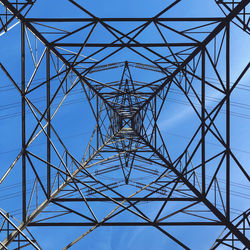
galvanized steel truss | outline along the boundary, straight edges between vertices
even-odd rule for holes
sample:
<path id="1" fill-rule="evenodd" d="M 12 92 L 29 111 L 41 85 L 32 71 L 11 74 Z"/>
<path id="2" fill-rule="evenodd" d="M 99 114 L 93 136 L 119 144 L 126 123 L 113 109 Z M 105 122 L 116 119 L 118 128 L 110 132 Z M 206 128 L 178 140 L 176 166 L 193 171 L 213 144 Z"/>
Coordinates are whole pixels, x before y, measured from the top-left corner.
<path id="1" fill-rule="evenodd" d="M 230 95 L 250 67 L 248 63 L 232 86 L 230 82 L 230 24 L 233 22 L 249 34 L 249 16 L 246 10 L 249 1 L 245 0 L 234 2 L 217 1 L 218 5 L 225 11 L 226 17 L 180 18 L 163 17 L 165 13 L 181 1 L 174 1 L 156 16 L 149 18 L 100 18 L 95 16 L 76 1 L 69 0 L 74 6 L 82 11 L 86 17 L 80 18 L 26 18 L 25 15 L 35 2 L 31 1 L 15 1 L 0 0 L 5 9 L 1 14 L 1 31 L 6 33 L 14 20 L 21 22 L 21 86 L 17 84 L 12 75 L 4 65 L 0 64 L 1 68 L 19 92 L 22 100 L 22 150 L 1 180 L 4 181 L 19 159 L 22 161 L 22 221 L 17 227 L 10 219 L 8 213 L 0 212 L 4 219 L 2 230 L 7 232 L 7 236 L 1 244 L 6 249 L 11 243 L 26 246 L 40 247 L 34 239 L 29 239 L 24 233 L 28 227 L 49 226 L 90 226 L 89 230 L 72 241 L 65 249 L 70 247 L 98 227 L 103 226 L 153 226 L 186 250 L 190 248 L 166 230 L 163 226 L 225 226 L 225 235 L 220 237 L 211 248 L 215 249 L 222 244 L 234 249 L 246 249 L 250 244 L 247 234 L 249 228 L 248 211 L 238 218 L 231 219 L 230 192 L 230 162 L 234 162 L 248 181 L 250 177 L 230 148 Z M 75 91 L 79 86 L 85 97 L 97 122 L 81 161 L 67 148 L 53 123 L 53 119 L 68 95 Z M 172 158 L 158 124 L 159 117 L 171 91 L 174 87 L 180 91 L 196 114 L 199 124 L 188 144 L 176 159 Z M 148 63 L 141 63 L 130 60 L 111 63 L 108 59 L 123 50 L 127 49 Z M 138 207 L 145 202 L 162 202 L 153 220 Z M 41 134 L 46 137 L 46 154 L 33 153 L 30 146 Z M 220 94 L 220 101 L 211 109 L 207 108 L 206 91 L 209 87 Z M 46 90 L 45 109 L 40 109 L 32 99 L 32 95 L 40 89 Z M 146 42 L 139 38 L 152 25 L 162 40 Z M 109 213 L 103 215 L 101 219 L 95 213 L 92 205 L 96 202 L 111 204 Z M 213 136 L 223 149 L 208 155 L 206 140 L 208 135 Z M 122 73 L 116 80 L 104 81 L 96 80 L 96 74 L 111 75 L 119 68 Z M 149 73 L 154 77 L 155 81 L 143 82 L 133 76 L 134 69 L 142 74 Z M 96 29 L 101 34 L 108 34 L 113 38 L 97 42 L 89 42 L 90 38 L 95 35 Z M 225 128 L 217 127 L 216 120 L 223 107 L 225 108 Z M 133 215 L 134 221 L 115 221 L 111 220 L 124 212 Z M 223 169 L 226 182 L 224 195 L 222 194 L 217 176 Z M 170 202 L 178 202 L 181 206 L 169 215 L 164 211 Z M 31 112 L 36 121 L 36 126 L 27 126 L 27 111 Z M 118 174 L 123 177 L 118 181 L 106 180 L 99 177 Z M 45 80 L 34 82 L 37 73 L 43 66 Z M 212 176 L 208 177 L 206 169 L 211 162 L 215 165 Z M 118 25 L 134 25 L 130 32 L 124 32 Z M 219 84 L 209 81 L 209 70 L 217 77 Z M 184 214 L 189 219 L 175 222 L 175 215 Z M 48 206 L 53 211 L 47 216 L 39 217 Z M 225 73 L 223 77 L 219 68 L 220 59 L 224 63 Z M 61 94 L 61 101 L 52 109 L 56 99 Z M 32 185 L 26 181 L 33 172 L 33 181 Z M 42 190 L 42 194 L 35 194 L 38 186 Z M 174 40 L 165 34 L 172 31 Z M 134 171 L 140 179 L 132 179 Z M 196 207 L 201 204 L 207 213 Z M 87 47 L 91 51 L 86 57 L 85 52 Z M 63 218 L 74 218 L 78 217 L 76 221 Z M 68 22 L 76 26 L 67 26 Z M 126 189 L 133 191 L 129 195 Z M 56 79 L 58 84 L 51 84 Z M 79 210 L 84 205 L 85 211 Z M 29 196 L 27 189 L 32 190 Z M 175 25 L 181 22 L 183 26 Z"/>

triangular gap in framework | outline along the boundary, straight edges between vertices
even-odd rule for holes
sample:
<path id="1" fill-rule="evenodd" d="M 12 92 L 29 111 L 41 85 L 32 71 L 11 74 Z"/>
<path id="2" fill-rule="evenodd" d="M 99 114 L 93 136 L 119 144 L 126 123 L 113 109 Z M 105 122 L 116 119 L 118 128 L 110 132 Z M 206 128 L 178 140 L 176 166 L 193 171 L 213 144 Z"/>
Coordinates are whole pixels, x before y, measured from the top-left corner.
<path id="1" fill-rule="evenodd" d="M 205 62 L 206 66 L 206 79 L 210 84 L 210 86 L 212 86 L 216 87 L 222 91 L 225 91 L 226 85 L 226 68 L 227 52 L 226 48 L 227 44 L 227 31 L 225 27 L 207 46 L 206 49 L 206 58 Z"/>

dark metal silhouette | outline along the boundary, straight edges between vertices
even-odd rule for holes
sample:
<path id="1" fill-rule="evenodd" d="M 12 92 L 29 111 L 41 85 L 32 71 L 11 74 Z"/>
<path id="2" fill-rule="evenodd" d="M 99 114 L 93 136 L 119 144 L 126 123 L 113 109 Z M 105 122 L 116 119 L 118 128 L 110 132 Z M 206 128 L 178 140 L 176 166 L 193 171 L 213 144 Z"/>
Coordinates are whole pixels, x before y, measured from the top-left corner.
<path id="1" fill-rule="evenodd" d="M 69 248 L 96 228 L 102 226 L 150 226 L 156 228 L 184 249 L 190 249 L 181 239 L 177 239 L 162 226 L 225 226 L 226 234 L 217 240 L 211 249 L 216 249 L 221 243 L 234 249 L 247 249 L 250 243 L 246 232 L 249 228 L 248 211 L 236 219 L 232 219 L 230 198 L 231 190 L 231 161 L 235 164 L 244 177 L 249 181 L 249 175 L 230 148 L 230 95 L 250 67 L 248 63 L 234 83 L 230 84 L 230 25 L 233 21 L 245 31 L 249 33 L 249 20 L 246 11 L 249 1 L 245 0 L 234 2 L 217 1 L 218 5 L 226 10 L 226 17 L 164 17 L 166 12 L 181 1 L 174 1 L 156 16 L 148 18 L 99 18 L 88 11 L 78 2 L 70 0 L 74 6 L 83 12 L 84 18 L 36 18 L 25 16 L 35 1 L 20 1 L 16 4 L 6 0 L 0 0 L 7 12 L 5 22 L 1 15 L 1 30 L 7 32 L 9 24 L 16 18 L 21 24 L 21 86 L 15 81 L 12 73 L 1 63 L 0 67 L 19 92 L 22 100 L 22 149 L 16 160 L 2 178 L 0 183 L 4 181 L 18 160 L 22 160 L 22 222 L 17 226 L 10 221 L 8 215 L 0 211 L 6 222 L 12 226 L 2 243 L 3 250 L 11 244 L 25 244 L 39 249 L 37 242 L 23 234 L 28 227 L 89 226 L 89 230 L 72 241 L 65 249 Z M 71 151 L 64 143 L 54 124 L 54 117 L 66 97 L 79 87 L 85 97 L 96 122 L 88 144 L 80 160 Z M 187 145 L 177 158 L 173 158 L 168 150 L 168 144 L 159 127 L 158 120 L 171 92 L 178 89 L 196 114 L 199 124 Z M 108 61 L 112 57 L 124 49 L 126 49 L 143 59 L 141 63 L 130 58 L 125 61 Z M 30 146 L 41 134 L 46 137 L 46 152 L 34 153 Z M 207 105 L 206 92 L 208 88 L 220 94 L 220 101 L 210 110 Z M 147 42 L 139 37 L 153 25 L 160 40 Z M 221 149 L 213 153 L 209 153 L 207 147 L 207 138 L 210 134 L 220 143 Z M 32 94 L 46 93 L 45 107 L 41 110 L 32 99 Z M 153 219 L 142 210 L 140 206 L 147 202 L 156 209 L 155 203 L 160 202 Z M 95 213 L 95 204 L 100 202 L 111 208 L 101 217 Z M 225 109 L 224 128 L 217 126 L 216 120 L 223 106 Z M 123 213 L 132 214 L 133 221 L 113 221 Z M 29 127 L 26 115 L 29 110 L 37 124 Z M 178 203 L 178 210 L 165 212 L 170 202 Z M 129 26 L 132 22 L 135 26 L 126 34 L 117 24 Z M 225 180 L 225 193 L 221 192 L 220 178 L 222 169 Z M 219 84 L 209 80 L 210 70 L 218 77 Z M 41 67 L 45 80 L 34 81 Z M 54 109 L 53 105 L 58 94 L 62 96 L 61 102 Z M 150 80 L 140 80 L 137 75 L 151 74 Z M 219 68 L 221 60 L 225 68 L 225 82 Z M 90 38 L 99 32 L 97 42 Z M 112 76 L 110 80 L 100 80 L 100 75 L 105 78 Z M 178 219 L 180 215 L 187 215 L 186 219 Z M 113 39 L 105 38 L 107 32 Z M 212 161 L 212 170 L 207 170 Z M 87 55 L 82 52 L 89 48 Z M 48 207 L 49 213 L 43 213 Z M 37 186 L 42 191 L 37 193 Z M 183 26 L 176 25 L 181 22 Z M 32 178 L 32 184 L 28 182 Z"/>

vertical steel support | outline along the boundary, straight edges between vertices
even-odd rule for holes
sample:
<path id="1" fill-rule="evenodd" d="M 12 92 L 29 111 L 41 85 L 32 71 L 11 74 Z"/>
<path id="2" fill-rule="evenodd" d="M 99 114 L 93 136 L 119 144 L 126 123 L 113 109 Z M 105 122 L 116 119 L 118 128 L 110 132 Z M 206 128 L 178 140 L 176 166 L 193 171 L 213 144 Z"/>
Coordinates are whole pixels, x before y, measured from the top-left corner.
<path id="1" fill-rule="evenodd" d="M 229 222 L 230 220 L 230 25 L 229 23 L 226 27 L 226 93 L 227 97 L 226 102 L 226 143 L 227 147 L 226 162 L 226 217 Z"/>
<path id="2" fill-rule="evenodd" d="M 99 147 L 99 132 L 100 134 L 99 125 L 99 98 L 97 95 L 96 100 L 96 113 L 98 124 L 97 129 L 97 133 L 96 137 L 97 141 L 97 150 Z"/>
<path id="3" fill-rule="evenodd" d="M 50 100 L 50 50 L 48 47 L 46 54 L 46 78 L 47 82 L 46 87 L 47 107 L 47 124 L 48 122 L 47 131 L 47 162 L 50 163 L 51 161 L 51 146 L 50 142 L 51 132 L 51 119 Z M 49 164 L 47 164 L 47 193 L 48 197 L 50 197 L 51 189 L 51 168 Z"/>
<path id="4" fill-rule="evenodd" d="M 26 151 L 26 122 L 25 111 L 26 113 L 25 106 L 25 25 L 22 21 L 21 28 L 21 87 L 22 95 L 21 93 L 22 113 L 22 212 L 23 220 L 25 223 L 26 219 Z"/>
<path id="5" fill-rule="evenodd" d="M 202 76 L 201 89 L 201 134 L 202 138 L 201 147 L 201 151 L 202 169 L 202 194 L 205 195 L 206 191 L 206 184 L 205 179 L 206 175 L 205 168 L 205 49 L 203 48 L 201 53 L 202 53 L 202 67 L 201 71 Z"/>
<path id="6" fill-rule="evenodd" d="M 154 121 L 156 124 L 156 120 L 157 114 L 156 116 L 157 103 L 156 96 L 154 99 Z M 157 148 L 157 136 L 156 132 L 157 132 L 156 126 L 154 126 L 154 137 L 155 141 L 154 139 L 155 148 Z"/>

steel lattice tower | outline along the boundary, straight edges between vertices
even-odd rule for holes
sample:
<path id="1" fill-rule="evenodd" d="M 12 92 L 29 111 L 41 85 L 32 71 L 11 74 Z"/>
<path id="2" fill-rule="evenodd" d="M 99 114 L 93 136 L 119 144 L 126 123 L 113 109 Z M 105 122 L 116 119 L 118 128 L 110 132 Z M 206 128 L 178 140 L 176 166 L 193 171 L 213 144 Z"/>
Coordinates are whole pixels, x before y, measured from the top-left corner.
<path id="1" fill-rule="evenodd" d="M 97 17 L 86 9 L 82 1 L 67 0 L 70 7 L 81 13 L 83 17 L 33 17 L 32 11 L 40 0 L 0 0 L 0 38 L 3 42 L 14 27 L 19 30 L 15 36 L 20 46 L 20 76 L 0 57 L 1 74 L 15 87 L 21 101 L 21 151 L 8 169 L 1 168 L 0 187 L 8 183 L 15 171 L 22 183 L 20 195 L 22 218 L 18 220 L 2 205 L 0 210 L 1 224 L 0 231 L 1 249 L 18 249 L 25 247 L 42 249 L 34 232 L 39 227 L 55 228 L 86 227 L 86 232 L 81 232 L 63 249 L 68 249 L 97 228 L 108 226 L 147 226 L 155 228 L 181 248 L 190 249 L 183 238 L 174 236 L 169 228 L 182 228 L 219 227 L 224 228 L 222 233 L 208 249 L 219 249 L 222 245 L 231 249 L 246 249 L 250 246 L 249 235 L 249 209 L 235 217 L 232 212 L 233 175 L 237 172 L 249 183 L 248 166 L 243 166 L 231 146 L 231 96 L 249 69 L 249 62 L 238 74 L 236 80 L 232 82 L 231 65 L 232 60 L 231 49 L 232 25 L 247 36 L 250 32 L 249 0 L 236 1 L 214 1 L 221 13 L 219 17 L 180 17 L 176 11 L 175 18 L 167 14 L 182 4 L 181 0 L 166 1 L 165 9 L 153 17 Z M 185 145 L 173 146 L 163 132 L 159 120 L 174 95 L 179 93 L 195 114 L 192 129 L 183 124 L 183 129 L 189 136 L 189 142 Z M 66 125 L 62 124 L 64 101 L 77 92 L 81 95 L 92 114 L 92 118 L 79 109 L 65 114 L 65 120 L 76 113 L 94 126 L 88 135 L 88 144 L 77 144 L 78 153 L 65 143 L 63 135 Z M 216 103 L 212 105 L 206 94 L 212 91 L 217 96 Z M 36 142 L 45 141 L 41 150 L 36 150 L 32 145 Z M 211 141 L 221 146 L 215 150 L 211 150 Z M 245 50 L 249 50 L 249 44 L 242 44 Z M 149 206 L 154 215 L 143 208 Z M 37 104 L 38 98 L 42 103 L 42 107 Z M 61 120 L 56 118 L 59 112 Z"/>

